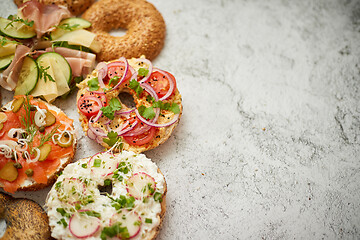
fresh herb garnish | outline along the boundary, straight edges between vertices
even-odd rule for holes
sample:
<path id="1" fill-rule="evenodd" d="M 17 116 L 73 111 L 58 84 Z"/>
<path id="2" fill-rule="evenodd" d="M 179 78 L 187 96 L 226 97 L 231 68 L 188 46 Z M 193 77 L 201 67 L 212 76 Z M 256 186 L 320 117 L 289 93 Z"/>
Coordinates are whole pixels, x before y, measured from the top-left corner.
<path id="1" fill-rule="evenodd" d="M 90 92 L 91 91 L 95 91 L 99 89 L 99 85 L 98 78 L 96 77 L 91 79 L 87 82 L 87 83 L 89 87 Z"/>
<path id="2" fill-rule="evenodd" d="M 65 229 L 68 225 L 64 218 L 62 218 L 56 223 L 61 224 L 62 224 Z"/>
<path id="3" fill-rule="evenodd" d="M 153 119 L 155 116 L 156 115 L 153 107 L 152 106 L 147 108 L 143 105 L 142 105 L 138 107 L 138 112 L 139 110 L 140 115 L 146 119 Z"/>
<path id="4" fill-rule="evenodd" d="M 143 92 L 143 88 L 141 87 L 139 82 L 138 82 L 134 79 L 132 79 L 129 83 L 129 87 L 136 92 L 137 96 L 139 97 L 142 92 Z"/>
<path id="5" fill-rule="evenodd" d="M 153 197 L 155 201 L 159 201 L 161 204 L 162 200 L 162 194 L 159 192 L 155 192 L 153 196 Z"/>
<path id="6" fill-rule="evenodd" d="M 107 195 L 112 201 L 111 206 L 115 208 L 117 210 L 121 210 L 119 209 L 125 208 L 129 210 L 133 208 L 135 205 L 135 198 L 131 196 L 129 197 L 123 196 L 125 195 L 120 195 L 119 198 L 115 199 L 113 198 L 109 195 Z"/>
<path id="7" fill-rule="evenodd" d="M 153 102 L 152 106 L 148 107 L 143 106 L 145 105 L 140 105 L 138 108 L 140 115 L 146 119 L 152 119 L 155 117 L 155 113 L 154 108 L 160 108 L 160 110 L 167 110 L 172 112 L 175 114 L 181 113 L 180 112 L 180 107 L 175 103 L 165 103 L 161 101 L 155 101 L 157 102 Z"/>
<path id="8" fill-rule="evenodd" d="M 89 211 L 91 210 L 87 211 L 83 211 L 79 213 L 82 214 L 86 214 L 86 215 L 95 217 L 100 218 L 101 216 L 101 214 L 95 211 Z"/>
<path id="9" fill-rule="evenodd" d="M 54 27 L 65 30 L 66 31 L 72 31 L 76 29 L 76 28 L 80 26 L 80 24 L 78 24 L 70 25 L 69 23 L 65 23 L 57 26 Z"/>
<path id="10" fill-rule="evenodd" d="M 121 103 L 118 98 L 113 98 L 109 101 L 109 105 L 105 107 L 102 107 L 101 110 L 105 116 L 112 120 L 113 120 L 115 115 L 115 111 L 121 110 L 122 106 L 121 107 Z"/>
<path id="11" fill-rule="evenodd" d="M 152 223 L 152 219 L 150 218 L 145 218 L 145 223 L 150 223 L 151 224 Z"/>
<path id="12" fill-rule="evenodd" d="M 94 160 L 93 168 L 94 167 L 100 167 L 101 163 L 101 159 L 98 158 Z"/>
<path id="13" fill-rule="evenodd" d="M 118 83 L 120 78 L 118 77 L 120 76 L 114 76 L 114 77 L 110 79 L 109 83 L 109 87 L 113 82 L 115 86 L 117 83 Z"/>
<path id="14" fill-rule="evenodd" d="M 145 68 L 139 68 L 138 71 L 138 75 L 141 76 L 146 76 L 149 72 L 149 70 Z"/>
<path id="15" fill-rule="evenodd" d="M 110 186 L 112 183 L 111 179 L 108 179 L 104 180 L 104 186 Z"/>
<path id="16" fill-rule="evenodd" d="M 53 128 L 51 132 L 45 135 L 42 135 L 40 139 L 40 144 L 39 144 L 38 148 L 40 147 L 44 144 L 51 139 L 52 139 L 52 137 L 56 132 L 61 125 L 57 125 L 57 126 Z"/>
<path id="17" fill-rule="evenodd" d="M 0 45 L 3 46 L 6 44 L 10 43 L 19 44 L 17 41 L 13 41 L 8 39 L 4 37 L 3 36 L 0 40 Z"/>
<path id="18" fill-rule="evenodd" d="M 119 236 L 122 239 L 126 239 L 130 238 L 130 235 L 128 231 L 127 227 L 121 227 L 121 223 L 119 222 L 118 222 L 109 227 L 104 227 L 102 231 L 100 236 L 101 240 L 106 240 L 108 236 L 109 237 L 111 238 L 115 236 Z"/>
<path id="19" fill-rule="evenodd" d="M 81 166 L 81 167 L 86 169 L 87 167 L 87 163 L 83 163 Z"/>
<path id="20" fill-rule="evenodd" d="M 51 75 L 49 74 L 48 74 L 47 70 L 51 67 L 49 66 L 45 68 L 44 67 L 44 66 L 39 65 L 39 76 L 40 80 L 42 77 L 46 83 L 47 80 L 54 82 L 55 82 L 55 81 Z"/>
<path id="21" fill-rule="evenodd" d="M 11 21 L 5 26 L 5 29 L 10 26 L 13 27 L 14 27 L 13 24 L 15 22 L 20 22 L 24 24 L 29 27 L 33 27 L 34 23 L 34 21 L 29 21 L 25 19 L 25 20 L 21 18 L 16 15 L 9 15 L 7 19 Z"/>
<path id="22" fill-rule="evenodd" d="M 66 212 L 64 208 L 58 208 L 55 210 L 61 214 L 61 216 L 65 217 L 70 218 L 70 214 Z"/>
<path id="23" fill-rule="evenodd" d="M 108 132 L 107 137 L 108 138 L 103 138 L 103 141 L 111 147 L 114 146 L 114 145 L 119 139 L 120 138 L 116 132 L 112 131 L 110 132 Z"/>

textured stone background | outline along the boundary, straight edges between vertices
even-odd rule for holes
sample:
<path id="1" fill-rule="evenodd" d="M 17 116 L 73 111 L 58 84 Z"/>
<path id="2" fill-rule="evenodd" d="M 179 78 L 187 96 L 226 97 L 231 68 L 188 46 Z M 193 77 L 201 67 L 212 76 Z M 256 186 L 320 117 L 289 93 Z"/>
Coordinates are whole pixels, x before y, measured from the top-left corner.
<path id="1" fill-rule="evenodd" d="M 162 170 L 168 182 L 167 214 L 158 239 L 360 239 L 360 61 L 360 1 L 348 0 L 291 1 L 283 0 L 255 1 L 235 0 L 196 0 L 166 1 L 150 0 L 164 16 L 167 24 L 167 34 L 166 45 L 154 64 L 173 73 L 177 79 L 179 88 L 183 96 L 184 114 L 172 137 L 162 146 L 146 153 Z M 74 124 L 79 128 L 79 148 L 76 159 L 87 156 L 101 149 L 84 137 L 77 119 Z M 68 100 L 55 103 L 76 120 L 75 95 Z M 0 4 L 2 17 L 14 12 L 12 1 L 2 0 Z M 34 193 L 16 194 L 34 199 L 43 205 L 47 190 Z M 6 101 L 11 98 L 11 94 L 3 92 Z"/>

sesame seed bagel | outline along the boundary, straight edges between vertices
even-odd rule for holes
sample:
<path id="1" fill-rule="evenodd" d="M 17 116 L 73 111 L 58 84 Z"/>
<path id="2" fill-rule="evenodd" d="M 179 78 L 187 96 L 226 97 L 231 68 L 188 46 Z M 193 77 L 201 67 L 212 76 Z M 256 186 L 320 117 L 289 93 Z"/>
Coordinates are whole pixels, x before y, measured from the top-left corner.
<path id="1" fill-rule="evenodd" d="M 110 141 L 109 132 L 117 133 L 117 139 L 121 143 L 121 147 L 113 150 L 118 151 L 122 149 L 139 153 L 155 148 L 166 141 L 179 123 L 183 108 L 181 95 L 177 88 L 175 78 L 168 72 L 152 67 L 151 62 L 143 58 L 126 60 L 125 57 L 121 59 L 105 63 L 102 61 L 103 68 L 94 70 L 85 80 L 78 84 L 77 102 L 80 122 L 88 137 L 96 141 L 107 149 L 114 147 L 114 142 Z M 107 74 L 102 81 L 104 85 L 96 90 L 90 91 L 91 84 L 97 84 L 98 80 L 103 78 L 104 70 Z M 110 79 L 114 74 L 122 80 L 115 86 Z M 108 113 L 109 108 L 113 108 L 112 101 L 118 104 L 118 110 Z M 120 97 L 125 93 L 133 102 L 132 104 L 126 103 L 126 98 Z M 151 69 L 146 76 L 141 76 L 137 73 L 145 69 L 147 71 Z M 128 66 L 128 70 L 125 77 L 124 70 L 120 70 L 126 62 Z M 101 109 L 97 103 L 92 100 L 95 98 L 101 99 Z M 141 109 L 147 109 L 143 111 L 151 114 L 147 117 L 145 113 L 140 113 Z M 170 88 L 171 81 L 173 84 L 173 91 Z M 112 140 L 115 141 L 116 134 Z M 105 90 L 113 88 L 112 90 Z"/>
<path id="2" fill-rule="evenodd" d="M 74 239 L 83 238 L 96 240 L 101 239 L 132 239 L 136 240 L 143 239 L 151 240 L 155 238 L 161 226 L 166 210 L 166 199 L 167 185 L 163 175 L 155 163 L 142 154 L 136 154 L 132 152 L 124 151 L 120 153 L 103 152 L 68 165 L 51 189 L 46 200 L 46 204 L 52 236 L 57 239 Z"/>
<path id="3" fill-rule="evenodd" d="M 75 154 L 77 142 L 73 125 L 73 121 L 65 115 L 65 113 L 55 106 L 36 98 L 20 96 L 15 96 L 15 99 L 3 106 L 0 115 L 1 128 L 0 133 L 0 187 L 6 191 L 12 193 L 16 191 L 35 191 L 46 187 L 54 183 L 58 175 L 72 160 Z"/>
<path id="4" fill-rule="evenodd" d="M 42 240 L 51 238 L 50 234 L 51 234 L 50 230 L 49 221 L 46 213 L 39 204 L 31 200 L 22 198 L 14 198 L 9 195 L 0 192 L 0 218 L 4 219 L 7 225 L 6 231 L 5 232 L 1 239 L 13 240 L 17 239 L 26 240 Z"/>
<path id="5" fill-rule="evenodd" d="M 92 26 L 89 30 L 97 34 L 97 39 L 102 45 L 102 50 L 97 56 L 99 61 L 109 61 L 123 56 L 127 58 L 138 57 L 144 55 L 151 60 L 155 58 L 160 52 L 164 44 L 166 28 L 164 20 L 162 16 L 152 4 L 144 0 L 99 0 L 92 5 L 89 9 L 85 11 L 82 17 L 92 23 Z M 116 37 L 109 34 L 109 31 L 120 28 L 128 30 L 124 36 Z"/>
<path id="6" fill-rule="evenodd" d="M 76 16 L 79 15 L 91 6 L 90 5 L 96 0 L 37 0 L 37 1 L 46 5 L 57 4 L 55 5 L 63 6 L 67 7 L 72 14 Z M 26 2 L 30 0 L 14 0 L 15 4 L 19 7 L 25 2 Z"/>

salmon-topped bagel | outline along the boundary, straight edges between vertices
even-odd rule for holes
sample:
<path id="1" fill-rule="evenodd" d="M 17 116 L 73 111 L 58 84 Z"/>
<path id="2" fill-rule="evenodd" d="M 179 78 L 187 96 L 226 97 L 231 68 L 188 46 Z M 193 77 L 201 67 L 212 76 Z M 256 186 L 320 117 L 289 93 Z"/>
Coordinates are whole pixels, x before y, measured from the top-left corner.
<path id="1" fill-rule="evenodd" d="M 0 219 L 4 219 L 7 226 L 4 234 L 0 239 L 15 240 L 15 239 L 28 240 L 42 240 L 51 238 L 51 234 L 48 217 L 46 213 L 42 207 L 37 203 L 31 200 L 23 198 L 14 198 L 4 193 L 0 192 Z"/>
<path id="2" fill-rule="evenodd" d="M 73 126 L 73 121 L 69 118 L 58 108 L 39 99 L 32 98 L 31 96 L 15 96 L 15 99 L 3 106 L 0 115 L 0 187 L 6 191 L 12 193 L 19 190 L 24 190 L 29 191 L 41 189 L 51 184 L 55 181 L 57 176 L 66 165 L 70 163 L 74 156 L 76 147 L 76 143 L 75 132 Z"/>
<path id="3" fill-rule="evenodd" d="M 123 149 L 139 153 L 156 147 L 167 140 L 178 123 L 182 112 L 182 103 L 181 96 L 177 88 L 174 76 L 170 73 L 154 67 L 149 60 L 142 58 L 133 58 L 128 61 L 123 56 L 120 59 L 106 63 L 104 62 L 99 63 L 94 71 L 83 81 L 77 85 L 79 89 L 77 96 L 77 105 L 81 124 L 88 137 L 96 141 L 103 146 L 107 148 L 115 148 L 119 150 Z M 126 103 L 126 98 L 121 97 L 125 94 L 130 94 L 130 103 Z"/>
<path id="4" fill-rule="evenodd" d="M 138 57 L 144 55 L 151 60 L 155 58 L 160 52 L 164 45 L 166 29 L 165 22 L 160 12 L 150 3 L 144 0 L 99 0 L 92 5 L 84 13 L 81 17 L 93 23 L 89 30 L 97 34 L 97 39 L 102 45 L 102 50 L 97 56 L 99 61 L 109 61 L 123 56 L 127 58 Z M 121 36 L 113 36 L 109 34 L 109 31 L 120 28 L 127 30 L 125 35 Z"/>
<path id="5" fill-rule="evenodd" d="M 76 16 L 79 15 L 91 6 L 90 5 L 96 0 L 36 0 L 39 2 L 46 5 L 50 5 L 55 4 L 55 5 L 67 7 L 68 9 L 72 14 Z M 19 7 L 25 2 L 30 1 L 28 0 L 14 0 L 15 4 Z"/>
<path id="6" fill-rule="evenodd" d="M 143 154 L 137 154 L 127 151 L 115 154 L 108 151 L 80 160 L 67 166 L 57 180 L 48 194 L 45 204 L 53 237 L 57 239 L 76 239 L 83 238 L 95 240 L 118 239 L 145 239 L 150 240 L 154 239 L 159 231 L 166 209 L 166 196 L 167 188 L 165 178 L 154 162 L 149 159 Z"/>

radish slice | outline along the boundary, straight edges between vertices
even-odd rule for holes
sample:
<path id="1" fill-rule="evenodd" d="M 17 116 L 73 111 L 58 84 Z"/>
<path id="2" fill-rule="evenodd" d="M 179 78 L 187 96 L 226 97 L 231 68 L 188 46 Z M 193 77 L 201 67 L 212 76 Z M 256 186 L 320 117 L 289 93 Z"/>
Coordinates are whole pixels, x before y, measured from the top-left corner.
<path id="1" fill-rule="evenodd" d="M 100 175 L 102 178 L 111 174 L 116 170 L 118 166 L 118 162 L 115 160 L 114 155 L 108 152 L 105 152 L 97 154 L 90 158 L 88 165 L 91 169 L 91 172 L 95 175 Z"/>
<path id="2" fill-rule="evenodd" d="M 139 172 L 132 175 L 126 182 L 126 188 L 128 193 L 136 199 L 142 199 L 147 197 L 153 194 L 155 190 L 156 186 L 155 179 L 149 175 L 143 172 Z"/>
<path id="3" fill-rule="evenodd" d="M 111 218 L 110 220 L 110 224 L 112 225 L 116 223 L 121 223 L 120 227 L 126 227 L 128 231 L 129 235 L 129 238 L 132 238 L 138 235 L 141 229 L 142 222 L 141 218 L 138 213 L 134 211 L 129 211 L 124 209 L 119 212 L 114 214 Z M 121 235 L 117 237 L 121 239 Z"/>
<path id="4" fill-rule="evenodd" d="M 100 226 L 100 219 L 97 218 L 92 216 L 83 215 L 79 213 L 76 213 L 70 218 L 69 223 L 69 229 L 70 231 L 75 237 L 80 238 L 85 238 L 89 237 L 93 235 L 99 230 Z"/>
<path id="5" fill-rule="evenodd" d="M 87 190 L 87 189 L 84 183 L 80 180 L 76 178 L 65 178 L 57 188 L 55 188 L 57 191 L 58 196 L 60 200 L 68 203 L 69 204 L 74 205 L 81 202 L 83 200 L 85 200 L 87 195 L 90 194 Z"/>

